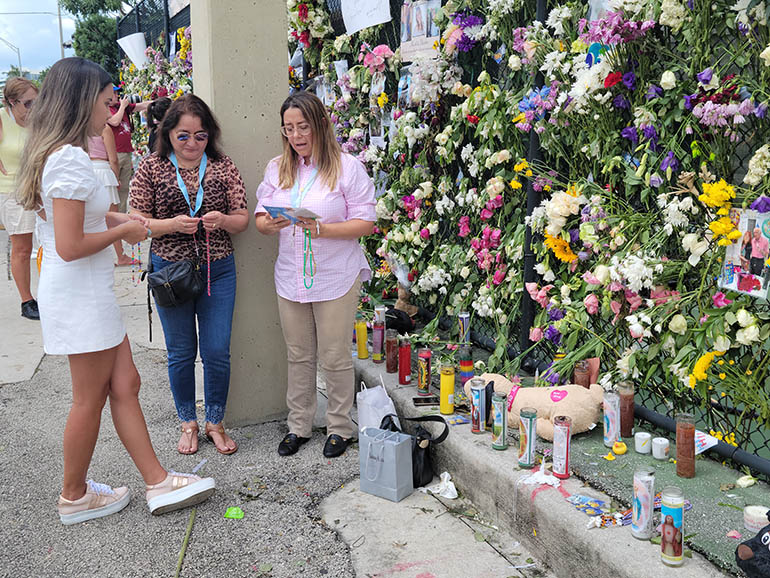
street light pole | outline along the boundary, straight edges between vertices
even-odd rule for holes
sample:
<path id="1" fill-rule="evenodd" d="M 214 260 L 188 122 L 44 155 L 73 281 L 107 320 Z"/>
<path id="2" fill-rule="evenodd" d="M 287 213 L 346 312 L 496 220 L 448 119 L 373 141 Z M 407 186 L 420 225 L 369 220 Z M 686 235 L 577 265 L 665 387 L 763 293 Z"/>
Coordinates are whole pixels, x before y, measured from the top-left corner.
<path id="1" fill-rule="evenodd" d="M 19 72 L 20 76 L 24 77 L 23 76 L 22 67 L 19 48 L 14 45 L 8 41 L 1 37 L 0 36 L 0 40 L 17 53 Z"/>
<path id="2" fill-rule="evenodd" d="M 58 19 L 60 42 L 61 58 L 63 59 L 65 56 L 64 49 L 63 36 L 62 23 L 61 10 L 61 6 L 60 1 L 57 0 Z"/>

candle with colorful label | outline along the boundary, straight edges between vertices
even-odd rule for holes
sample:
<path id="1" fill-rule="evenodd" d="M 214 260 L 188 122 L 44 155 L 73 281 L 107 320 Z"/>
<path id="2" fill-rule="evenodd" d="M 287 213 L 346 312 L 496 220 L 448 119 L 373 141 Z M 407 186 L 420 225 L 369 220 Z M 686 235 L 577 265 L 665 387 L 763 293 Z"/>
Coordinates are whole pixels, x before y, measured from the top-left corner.
<path id="1" fill-rule="evenodd" d="M 470 343 L 470 312 L 460 312 L 458 315 L 459 341 L 466 344 Z"/>
<path id="2" fill-rule="evenodd" d="M 684 505 L 684 497 L 681 488 L 670 486 L 664 488 L 661 494 L 661 559 L 663 563 L 673 567 L 682 565 L 684 556 L 683 551 L 684 529 L 683 525 Z"/>
<path id="3" fill-rule="evenodd" d="M 385 323 L 379 320 L 374 320 L 372 327 L 372 361 L 375 363 L 383 363 L 384 359 L 384 345 Z"/>
<path id="4" fill-rule="evenodd" d="M 612 447 L 617 440 L 618 442 L 620 435 L 620 420 L 619 407 L 620 399 L 617 393 L 610 392 L 606 392 L 603 399 L 604 425 L 604 435 L 603 439 L 605 447 Z"/>
<path id="5" fill-rule="evenodd" d="M 521 468 L 530 469 L 534 467 L 536 457 L 535 453 L 537 413 L 536 408 L 526 407 L 520 410 L 519 423 L 519 450 L 518 463 Z"/>
<path id="6" fill-rule="evenodd" d="M 482 433 L 486 430 L 485 401 L 485 384 L 483 379 L 479 378 L 472 378 L 470 382 L 471 423 L 471 433 Z"/>
<path id="7" fill-rule="evenodd" d="M 459 360 L 460 379 L 461 385 L 463 385 L 474 376 L 474 367 L 471 349 L 469 346 L 464 346 L 459 348 L 458 354 Z"/>
<path id="8" fill-rule="evenodd" d="M 417 392 L 419 396 L 426 396 L 430 395 L 431 371 L 431 358 L 432 354 L 430 349 L 426 348 L 420 348 L 418 351 L 418 369 Z"/>
<path id="9" fill-rule="evenodd" d="M 491 409 L 493 421 L 492 426 L 492 448 L 496 450 L 504 450 L 508 448 L 507 433 L 507 397 L 500 393 L 495 392 L 492 396 Z"/>
<path id="10" fill-rule="evenodd" d="M 648 466 L 638 466 L 634 472 L 633 483 L 632 524 L 631 532 L 634 537 L 646 540 L 650 539 L 653 535 L 654 484 L 655 474 L 655 469 Z"/>

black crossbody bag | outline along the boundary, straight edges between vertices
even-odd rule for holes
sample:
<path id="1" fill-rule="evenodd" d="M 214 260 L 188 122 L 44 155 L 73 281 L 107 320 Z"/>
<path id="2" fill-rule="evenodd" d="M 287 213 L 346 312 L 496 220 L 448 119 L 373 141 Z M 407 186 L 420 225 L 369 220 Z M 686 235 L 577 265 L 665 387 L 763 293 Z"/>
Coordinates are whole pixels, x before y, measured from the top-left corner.
<path id="1" fill-rule="evenodd" d="M 420 422 L 435 422 L 444 424 L 444 431 L 435 438 L 429 431 L 418 424 L 415 429 L 415 433 L 412 437 L 412 453 L 413 487 L 417 488 L 425 486 L 431 482 L 434 476 L 434 471 L 431 453 L 431 446 L 443 442 L 449 433 L 449 426 L 441 416 L 433 415 L 427 415 L 415 418 L 401 418 L 409 421 Z M 401 432 L 394 419 L 394 414 L 384 415 L 379 429 L 397 432 Z"/>

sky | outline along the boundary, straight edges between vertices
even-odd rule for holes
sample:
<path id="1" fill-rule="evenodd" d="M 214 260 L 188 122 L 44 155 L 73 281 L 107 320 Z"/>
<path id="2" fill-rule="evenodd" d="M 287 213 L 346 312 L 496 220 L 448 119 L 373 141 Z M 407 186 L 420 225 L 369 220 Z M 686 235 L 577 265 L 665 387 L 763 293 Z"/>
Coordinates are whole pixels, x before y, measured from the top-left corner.
<path id="1" fill-rule="evenodd" d="M 4 78 L 5 73 L 12 64 L 18 66 L 18 58 L 16 52 L 6 45 L 2 40 L 9 42 L 19 48 L 23 69 L 37 72 L 51 65 L 61 58 L 56 0 L 0 0 L 0 53 L 0 78 Z M 64 42 L 70 42 L 75 26 L 74 18 L 62 12 L 62 30 Z M 11 12 L 47 12 L 51 14 L 7 14 Z M 65 56 L 74 56 L 73 49 L 65 49 Z"/>

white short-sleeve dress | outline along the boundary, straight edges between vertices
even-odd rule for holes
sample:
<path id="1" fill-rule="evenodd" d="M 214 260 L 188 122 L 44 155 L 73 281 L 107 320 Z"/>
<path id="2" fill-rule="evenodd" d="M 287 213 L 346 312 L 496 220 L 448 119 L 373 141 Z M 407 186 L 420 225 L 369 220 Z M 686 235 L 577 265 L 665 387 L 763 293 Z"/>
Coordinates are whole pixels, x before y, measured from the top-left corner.
<path id="1" fill-rule="evenodd" d="M 105 350 L 119 345 L 124 339 L 126 332 L 114 291 L 114 265 L 111 245 L 96 254 L 66 263 L 56 252 L 53 199 L 58 198 L 83 201 L 85 205 L 84 233 L 95 233 L 107 230 L 105 218 L 111 200 L 106 189 L 97 179 L 89 156 L 82 148 L 66 145 L 50 155 L 45 164 L 42 176 L 42 200 L 46 216 L 45 221 L 38 217 L 37 230 L 43 253 L 38 292 L 38 297 L 45 353 L 56 355 L 67 355 Z"/>

